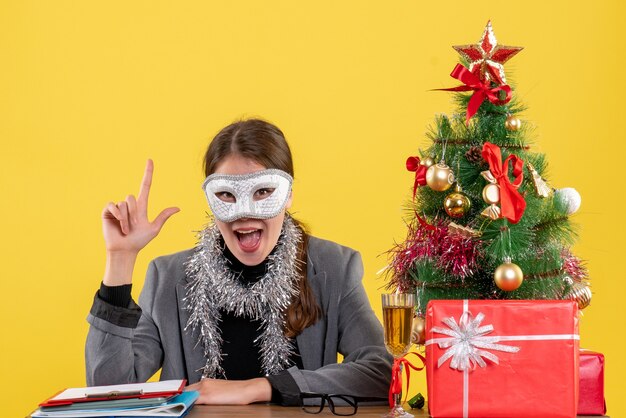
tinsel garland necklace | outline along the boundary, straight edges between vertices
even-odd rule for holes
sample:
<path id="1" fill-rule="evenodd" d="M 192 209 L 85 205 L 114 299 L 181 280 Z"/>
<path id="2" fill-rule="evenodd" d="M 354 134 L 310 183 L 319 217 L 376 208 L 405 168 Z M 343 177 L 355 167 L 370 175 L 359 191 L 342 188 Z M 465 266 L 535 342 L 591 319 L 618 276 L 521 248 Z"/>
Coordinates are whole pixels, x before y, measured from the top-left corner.
<path id="1" fill-rule="evenodd" d="M 268 256 L 267 272 L 259 281 L 249 286 L 241 283 L 238 279 L 238 275 L 229 268 L 223 252 L 223 246 L 217 225 L 210 225 L 201 232 L 199 241 L 193 254 L 186 263 L 186 274 L 191 278 L 184 301 L 185 307 L 191 314 L 184 330 L 200 331 L 198 343 L 202 345 L 206 363 L 202 370 L 203 378 L 227 377 L 221 365 L 222 357 L 221 349 L 222 339 L 219 327 L 221 309 L 227 312 L 261 321 L 261 334 L 253 343 L 259 347 L 263 372 L 267 375 L 275 374 L 290 366 L 290 358 L 295 350 L 292 340 L 284 335 L 284 312 L 298 292 L 299 270 L 297 255 L 302 238 L 301 231 L 290 217 L 286 215 L 276 250 Z"/>

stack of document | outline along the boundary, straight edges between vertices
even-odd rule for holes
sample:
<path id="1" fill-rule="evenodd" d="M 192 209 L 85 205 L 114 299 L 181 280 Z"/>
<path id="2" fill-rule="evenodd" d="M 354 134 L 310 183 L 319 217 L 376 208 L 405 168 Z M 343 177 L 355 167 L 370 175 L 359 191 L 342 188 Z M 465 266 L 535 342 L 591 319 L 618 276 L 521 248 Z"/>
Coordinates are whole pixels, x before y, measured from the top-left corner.
<path id="1" fill-rule="evenodd" d="M 36 411 L 31 414 L 32 418 L 54 417 L 59 418 L 119 417 L 182 417 L 187 413 L 199 396 L 196 391 L 183 392 L 186 380 L 170 380 L 166 381 L 147 383 L 115 385 L 67 389 L 41 403 Z"/>

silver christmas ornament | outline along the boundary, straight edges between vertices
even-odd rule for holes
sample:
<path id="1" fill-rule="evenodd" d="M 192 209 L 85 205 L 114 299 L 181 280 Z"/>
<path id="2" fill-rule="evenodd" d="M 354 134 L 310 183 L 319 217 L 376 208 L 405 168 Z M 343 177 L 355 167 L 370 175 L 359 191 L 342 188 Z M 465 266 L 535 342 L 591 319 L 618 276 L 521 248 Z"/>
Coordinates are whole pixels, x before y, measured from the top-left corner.
<path id="1" fill-rule="evenodd" d="M 564 188 L 560 189 L 557 189 L 555 193 L 555 198 L 564 204 L 566 209 L 566 213 L 569 215 L 576 213 L 579 209 L 581 205 L 581 197 L 577 190 L 573 188 Z"/>

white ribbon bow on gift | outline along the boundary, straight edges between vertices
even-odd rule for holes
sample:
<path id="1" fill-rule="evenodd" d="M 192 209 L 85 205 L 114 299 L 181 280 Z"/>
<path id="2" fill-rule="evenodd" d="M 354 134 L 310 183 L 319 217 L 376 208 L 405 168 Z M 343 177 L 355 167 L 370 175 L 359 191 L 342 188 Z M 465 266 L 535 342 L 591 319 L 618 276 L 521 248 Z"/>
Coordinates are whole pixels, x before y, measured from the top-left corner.
<path id="1" fill-rule="evenodd" d="M 479 312 L 474 319 L 469 312 L 465 311 L 457 324 L 453 317 L 446 318 L 441 321 L 449 328 L 439 327 L 432 327 L 433 332 L 450 336 L 450 338 L 438 338 L 434 339 L 440 348 L 448 350 L 438 359 L 438 368 L 451 357 L 450 368 L 462 371 L 474 369 L 477 365 L 484 368 L 486 364 L 483 357 L 499 365 L 499 360 L 496 355 L 486 350 L 492 350 L 513 353 L 520 351 L 520 347 L 495 344 L 502 339 L 497 336 L 485 336 L 494 330 L 493 325 L 480 326 L 485 314 Z"/>

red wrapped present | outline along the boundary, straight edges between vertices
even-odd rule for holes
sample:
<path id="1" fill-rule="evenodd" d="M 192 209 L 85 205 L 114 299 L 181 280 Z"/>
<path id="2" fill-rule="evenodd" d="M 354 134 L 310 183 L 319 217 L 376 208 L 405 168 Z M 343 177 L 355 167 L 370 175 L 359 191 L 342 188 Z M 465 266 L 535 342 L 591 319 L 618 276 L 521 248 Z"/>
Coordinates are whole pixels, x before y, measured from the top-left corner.
<path id="1" fill-rule="evenodd" d="M 606 412 L 606 405 L 604 397 L 604 358 L 603 354 L 587 350 L 580 350 L 579 392 L 578 415 L 604 415 Z"/>
<path id="2" fill-rule="evenodd" d="M 434 300 L 428 303 L 426 322 L 426 344 L 428 404 L 432 418 L 452 417 L 510 418 L 534 416 L 545 418 L 556 417 L 575 417 L 578 403 L 579 344 L 577 303 L 573 301 Z"/>

